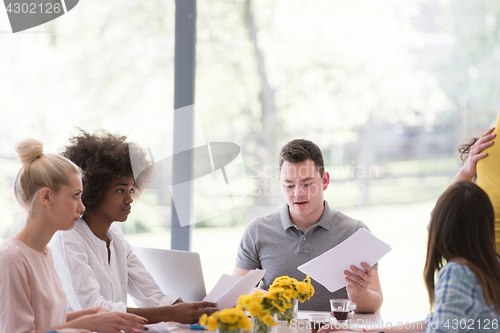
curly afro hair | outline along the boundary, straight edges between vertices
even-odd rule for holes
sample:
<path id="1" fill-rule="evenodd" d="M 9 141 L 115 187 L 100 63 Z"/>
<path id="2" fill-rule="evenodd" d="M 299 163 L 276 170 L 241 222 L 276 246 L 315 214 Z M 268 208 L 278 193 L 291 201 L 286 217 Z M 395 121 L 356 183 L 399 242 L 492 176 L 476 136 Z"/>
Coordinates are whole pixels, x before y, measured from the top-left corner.
<path id="1" fill-rule="evenodd" d="M 61 149 L 61 155 L 69 159 L 81 168 L 83 172 L 83 186 L 82 201 L 86 208 L 85 215 L 90 216 L 94 214 L 99 208 L 110 185 L 114 180 L 133 175 L 133 171 L 130 158 L 130 149 L 134 149 L 134 158 L 138 157 L 143 159 L 142 163 L 147 164 L 145 151 L 134 145 L 130 145 L 126 142 L 127 136 L 114 135 L 104 130 L 98 130 L 94 134 L 90 134 L 80 129 L 79 135 L 74 136 L 69 139 L 69 144 Z M 134 193 L 138 196 L 142 189 L 136 184 Z"/>

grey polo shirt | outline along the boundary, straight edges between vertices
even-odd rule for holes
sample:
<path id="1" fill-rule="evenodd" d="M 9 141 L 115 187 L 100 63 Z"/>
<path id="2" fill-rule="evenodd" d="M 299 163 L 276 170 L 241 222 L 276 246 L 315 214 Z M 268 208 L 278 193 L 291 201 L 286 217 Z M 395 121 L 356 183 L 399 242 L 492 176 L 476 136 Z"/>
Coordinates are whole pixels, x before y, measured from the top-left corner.
<path id="1" fill-rule="evenodd" d="M 248 225 L 244 233 L 237 253 L 236 266 L 245 270 L 260 269 L 267 269 L 260 287 L 267 290 L 276 277 L 287 275 L 302 281 L 306 276 L 296 268 L 339 244 L 361 228 L 365 228 L 369 230 L 365 224 L 330 208 L 328 203 L 324 200 L 324 211 L 319 221 L 305 232 L 300 229 L 291 221 L 287 203 L 279 210 L 268 215 L 256 218 Z M 315 294 L 311 299 L 303 303 L 299 303 L 299 309 L 304 310 L 330 311 L 329 298 L 347 298 L 347 292 L 345 288 L 332 293 L 312 279 L 312 283 L 315 289 Z M 378 270 L 378 263 L 372 267 Z"/>

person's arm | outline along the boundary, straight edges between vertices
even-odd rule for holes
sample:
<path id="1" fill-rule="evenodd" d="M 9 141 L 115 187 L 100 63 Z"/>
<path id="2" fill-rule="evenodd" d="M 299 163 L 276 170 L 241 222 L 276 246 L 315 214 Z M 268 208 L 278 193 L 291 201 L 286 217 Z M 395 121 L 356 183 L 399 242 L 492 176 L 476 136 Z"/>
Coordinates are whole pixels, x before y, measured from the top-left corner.
<path id="1" fill-rule="evenodd" d="M 260 260 L 257 247 L 255 240 L 258 239 L 255 220 L 248 225 L 243 234 L 237 251 L 236 262 L 235 267 L 233 271 L 233 276 L 243 276 L 251 270 L 256 269 L 263 269 Z"/>
<path id="2" fill-rule="evenodd" d="M 110 312 L 110 311 L 104 308 L 100 307 L 91 307 L 93 308 L 88 308 L 83 310 L 67 312 L 66 321 L 69 322 L 73 320 L 82 316 L 87 315 L 95 314 L 99 312 Z"/>
<path id="3" fill-rule="evenodd" d="M 217 310 L 217 304 L 210 302 L 180 302 L 175 304 L 167 306 L 152 307 L 146 308 L 128 308 L 127 311 L 138 315 L 147 318 L 150 323 L 155 323 L 163 321 L 172 321 L 185 324 L 194 324 L 198 322 L 201 315 L 204 314 L 210 315 Z"/>
<path id="4" fill-rule="evenodd" d="M 244 276 L 250 271 L 246 269 L 245 269 L 235 266 L 234 270 L 233 271 L 233 275 L 236 276 Z"/>
<path id="5" fill-rule="evenodd" d="M 237 254 L 236 264 L 233 271 L 233 276 L 243 276 L 247 274 L 250 270 L 255 269 L 262 269 L 259 258 L 257 249 L 254 240 L 258 237 L 255 235 L 255 231 L 252 224 L 248 226 L 243 235 L 238 249 Z M 257 292 L 261 292 L 266 293 L 269 291 L 259 288 L 260 280 L 259 283 L 253 288 L 252 293 Z M 247 268 L 239 267 L 243 266 Z"/>
<path id="6" fill-rule="evenodd" d="M 347 290 L 349 299 L 356 303 L 357 307 L 355 311 L 361 313 L 373 313 L 379 310 L 382 307 L 383 297 L 378 273 L 379 272 L 364 262 L 360 265 L 364 268 L 362 269 L 355 266 L 351 266 L 352 273 L 348 271 L 344 271 L 346 281 L 348 282 Z"/>
<path id="7" fill-rule="evenodd" d="M 450 185 L 463 180 L 471 181 L 476 173 L 477 162 L 482 159 L 489 155 L 487 152 L 483 152 L 486 148 L 491 147 L 494 143 L 492 140 L 497 136 L 493 132 L 496 128 L 492 128 L 487 131 L 470 147 L 469 154 L 466 161 L 462 167 L 452 181 Z"/>

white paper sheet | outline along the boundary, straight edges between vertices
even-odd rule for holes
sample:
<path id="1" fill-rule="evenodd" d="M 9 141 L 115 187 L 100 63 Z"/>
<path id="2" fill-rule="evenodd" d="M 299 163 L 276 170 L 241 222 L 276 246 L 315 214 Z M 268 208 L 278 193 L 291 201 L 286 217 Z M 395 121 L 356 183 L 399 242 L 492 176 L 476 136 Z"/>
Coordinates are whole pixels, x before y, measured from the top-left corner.
<path id="1" fill-rule="evenodd" d="M 168 326 L 164 321 L 153 324 L 145 325 L 148 327 L 148 331 L 142 331 L 140 332 L 157 333 L 170 333 L 170 331 Z"/>
<path id="2" fill-rule="evenodd" d="M 217 283 L 214 287 L 210 292 L 202 301 L 212 302 L 216 303 L 220 298 L 223 295 L 230 289 L 238 283 L 242 278 L 241 276 L 235 276 L 231 275 L 223 274 Z"/>
<path id="3" fill-rule="evenodd" d="M 234 307 L 237 303 L 238 298 L 242 295 L 251 293 L 254 287 L 257 285 L 264 275 L 266 270 L 250 270 L 244 277 L 232 276 L 223 274 L 213 289 L 202 301 L 214 302 L 218 304 L 220 310 Z"/>
<path id="4" fill-rule="evenodd" d="M 360 263 L 365 262 L 371 266 L 392 250 L 391 246 L 376 237 L 364 228 L 360 229 L 350 237 L 335 247 L 304 264 L 297 268 L 324 286 L 331 292 L 333 292 L 348 285 L 346 284 L 344 270 L 351 271 L 350 266 L 354 265 L 362 269 Z"/>

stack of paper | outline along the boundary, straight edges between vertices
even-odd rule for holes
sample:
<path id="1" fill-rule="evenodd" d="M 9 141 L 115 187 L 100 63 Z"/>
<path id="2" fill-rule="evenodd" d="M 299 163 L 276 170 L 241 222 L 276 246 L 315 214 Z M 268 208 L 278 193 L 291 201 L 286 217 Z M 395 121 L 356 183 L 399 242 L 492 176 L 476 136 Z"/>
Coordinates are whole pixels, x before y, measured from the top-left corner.
<path id="1" fill-rule="evenodd" d="M 345 280 L 344 270 L 351 271 L 349 266 L 354 265 L 362 269 L 361 262 L 364 262 L 372 266 L 392 249 L 391 246 L 376 237 L 364 228 L 360 229 L 350 237 L 340 244 L 306 263 L 298 267 L 299 270 L 308 275 L 332 292 L 344 287 L 348 284 Z"/>

